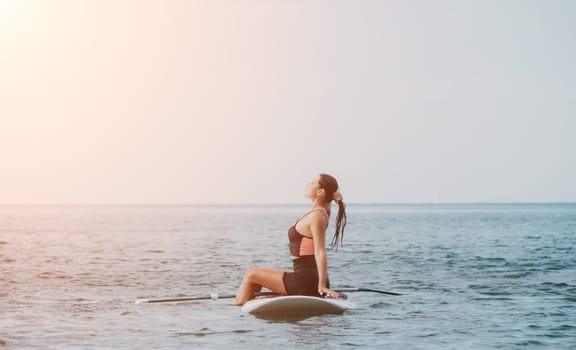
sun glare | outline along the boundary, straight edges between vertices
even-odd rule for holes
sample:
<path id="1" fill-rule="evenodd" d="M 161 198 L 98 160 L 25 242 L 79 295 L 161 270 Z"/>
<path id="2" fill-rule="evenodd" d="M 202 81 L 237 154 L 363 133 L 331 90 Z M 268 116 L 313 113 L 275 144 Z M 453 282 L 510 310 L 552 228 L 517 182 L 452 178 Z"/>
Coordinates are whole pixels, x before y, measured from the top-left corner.
<path id="1" fill-rule="evenodd" d="M 36 1 L 24 0 L 0 0 L 0 36 L 6 38 L 10 38 L 17 35 L 23 31 L 33 23 L 34 23 L 39 13 L 39 5 Z"/>

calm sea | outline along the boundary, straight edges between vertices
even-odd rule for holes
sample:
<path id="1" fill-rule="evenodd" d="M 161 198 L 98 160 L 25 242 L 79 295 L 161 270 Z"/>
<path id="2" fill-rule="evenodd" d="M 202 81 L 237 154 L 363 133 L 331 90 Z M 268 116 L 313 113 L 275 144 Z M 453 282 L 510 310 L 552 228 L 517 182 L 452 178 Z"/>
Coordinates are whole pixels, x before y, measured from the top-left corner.
<path id="1" fill-rule="evenodd" d="M 329 253 L 330 276 L 334 288 L 367 287 L 403 293 L 396 297 L 367 293 L 348 294 L 355 307 L 342 315 L 317 317 L 295 322 L 272 322 L 245 315 L 227 299 L 170 304 L 135 305 L 135 299 L 192 296 L 215 292 L 234 293 L 247 267 L 262 266 L 286 269 L 290 267 L 286 233 L 289 225 L 308 207 L 295 205 L 251 206 L 206 206 L 0 207 L 0 348 L 20 349 L 312 349 L 576 349 L 576 204 L 388 205 L 350 205 L 343 249 Z"/>

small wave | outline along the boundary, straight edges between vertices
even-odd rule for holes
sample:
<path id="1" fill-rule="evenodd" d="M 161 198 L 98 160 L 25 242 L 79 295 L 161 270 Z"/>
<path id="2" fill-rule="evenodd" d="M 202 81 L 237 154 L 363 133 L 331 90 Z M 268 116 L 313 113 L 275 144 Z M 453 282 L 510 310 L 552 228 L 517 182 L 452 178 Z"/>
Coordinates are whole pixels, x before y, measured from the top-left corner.
<path id="1" fill-rule="evenodd" d="M 572 330 L 576 329 L 576 326 L 565 324 L 564 324 L 557 327 L 551 329 L 551 331 L 565 331 Z"/>
<path id="2" fill-rule="evenodd" d="M 204 327 L 197 331 L 185 332 L 180 332 L 176 334 L 179 337 L 193 336 L 198 337 L 202 337 L 213 334 L 215 333 L 211 329 Z"/>
<path id="3" fill-rule="evenodd" d="M 496 262 L 506 262 L 506 259 L 501 257 L 487 257 L 475 256 L 474 259 L 478 261 Z"/>
<path id="4" fill-rule="evenodd" d="M 384 302 L 380 302 L 372 304 L 369 307 L 372 309 L 377 309 L 390 307 L 392 304 Z"/>
<path id="5" fill-rule="evenodd" d="M 491 296 L 505 296 L 512 295 L 511 293 L 504 290 L 498 289 L 497 290 L 494 286 L 482 285 L 476 285 L 472 284 L 474 285 L 469 285 L 468 288 L 474 290 L 478 291 L 479 294 Z"/>
<path id="6" fill-rule="evenodd" d="M 89 282 L 85 283 L 86 286 L 93 287 L 128 287 L 132 286 L 127 282 L 123 281 L 118 281 L 106 282 L 102 281 L 102 282 L 95 281 L 93 282 Z"/>
<path id="7" fill-rule="evenodd" d="M 565 283 L 562 282 L 560 283 L 549 282 L 545 282 L 540 285 L 546 287 L 561 288 L 567 288 L 572 287 L 572 285 Z"/>
<path id="8" fill-rule="evenodd" d="M 391 331 L 378 331 L 373 333 L 376 335 L 390 335 L 394 333 Z"/>
<path id="9" fill-rule="evenodd" d="M 416 336 L 419 338 L 425 338 L 437 336 L 440 334 L 436 332 L 432 332 L 434 333 L 429 333 Z"/>
<path id="10" fill-rule="evenodd" d="M 539 341 L 533 340 L 525 340 L 527 341 L 520 342 L 515 344 L 515 345 L 522 346 L 536 346 L 547 345 L 544 343 Z"/>
<path id="11" fill-rule="evenodd" d="M 478 297 L 474 298 L 470 298 L 469 300 L 476 301 L 509 301 L 513 300 L 512 298 L 502 297 Z"/>
<path id="12" fill-rule="evenodd" d="M 60 272 L 53 272 L 47 271 L 49 272 L 43 272 L 36 275 L 37 278 L 46 279 L 70 279 L 71 277 L 64 274 Z"/>
<path id="13" fill-rule="evenodd" d="M 526 272 L 521 272 L 504 275 L 502 276 L 503 278 L 516 279 L 523 278 L 533 274 L 533 271 L 524 271 Z"/>

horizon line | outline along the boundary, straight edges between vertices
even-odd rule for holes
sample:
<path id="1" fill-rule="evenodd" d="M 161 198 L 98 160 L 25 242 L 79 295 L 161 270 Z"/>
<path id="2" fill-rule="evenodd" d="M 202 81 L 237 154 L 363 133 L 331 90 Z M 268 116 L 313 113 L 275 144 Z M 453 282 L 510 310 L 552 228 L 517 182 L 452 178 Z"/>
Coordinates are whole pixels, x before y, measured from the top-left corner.
<path id="1" fill-rule="evenodd" d="M 82 204 L 78 203 L 68 204 L 48 203 L 42 204 L 37 203 L 13 204 L 8 204 L 0 203 L 0 207 L 36 206 L 71 207 L 75 206 L 82 207 L 127 206 L 135 207 L 139 206 L 144 207 L 173 206 L 189 206 L 193 207 L 208 206 L 298 206 L 307 205 L 307 203 L 285 202 L 256 202 L 252 203 L 248 202 L 243 203 L 239 202 L 231 203 L 220 202 L 218 203 L 144 203 L 140 204 L 130 203 L 102 203 L 98 204 L 94 203 L 86 203 Z M 390 206 L 415 205 L 439 206 L 446 205 L 493 205 L 497 204 L 502 205 L 524 205 L 547 204 L 576 204 L 576 201 L 487 201 L 472 201 L 468 202 L 345 202 L 346 205 L 392 205 Z"/>

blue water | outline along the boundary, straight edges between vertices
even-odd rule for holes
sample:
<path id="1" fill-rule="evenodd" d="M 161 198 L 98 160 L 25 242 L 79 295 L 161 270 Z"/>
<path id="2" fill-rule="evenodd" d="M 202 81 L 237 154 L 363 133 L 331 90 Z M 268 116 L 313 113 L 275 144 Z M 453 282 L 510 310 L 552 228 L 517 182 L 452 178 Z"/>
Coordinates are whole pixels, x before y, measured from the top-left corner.
<path id="1" fill-rule="evenodd" d="M 368 287 L 403 293 L 397 297 L 366 293 L 348 294 L 355 307 L 344 314 L 316 317 L 296 322 L 273 322 L 245 315 L 228 300 L 165 304 L 135 305 L 137 298 L 159 298 L 235 292 L 245 270 L 252 265 L 289 269 L 286 229 L 308 207 L 295 205 L 256 206 L 0 207 L 0 349 L 268 349 L 272 346 L 289 349 L 576 349 L 576 204 L 376 205 L 349 205 L 349 224 L 342 249 L 329 253 L 330 278 L 334 287 Z"/>

